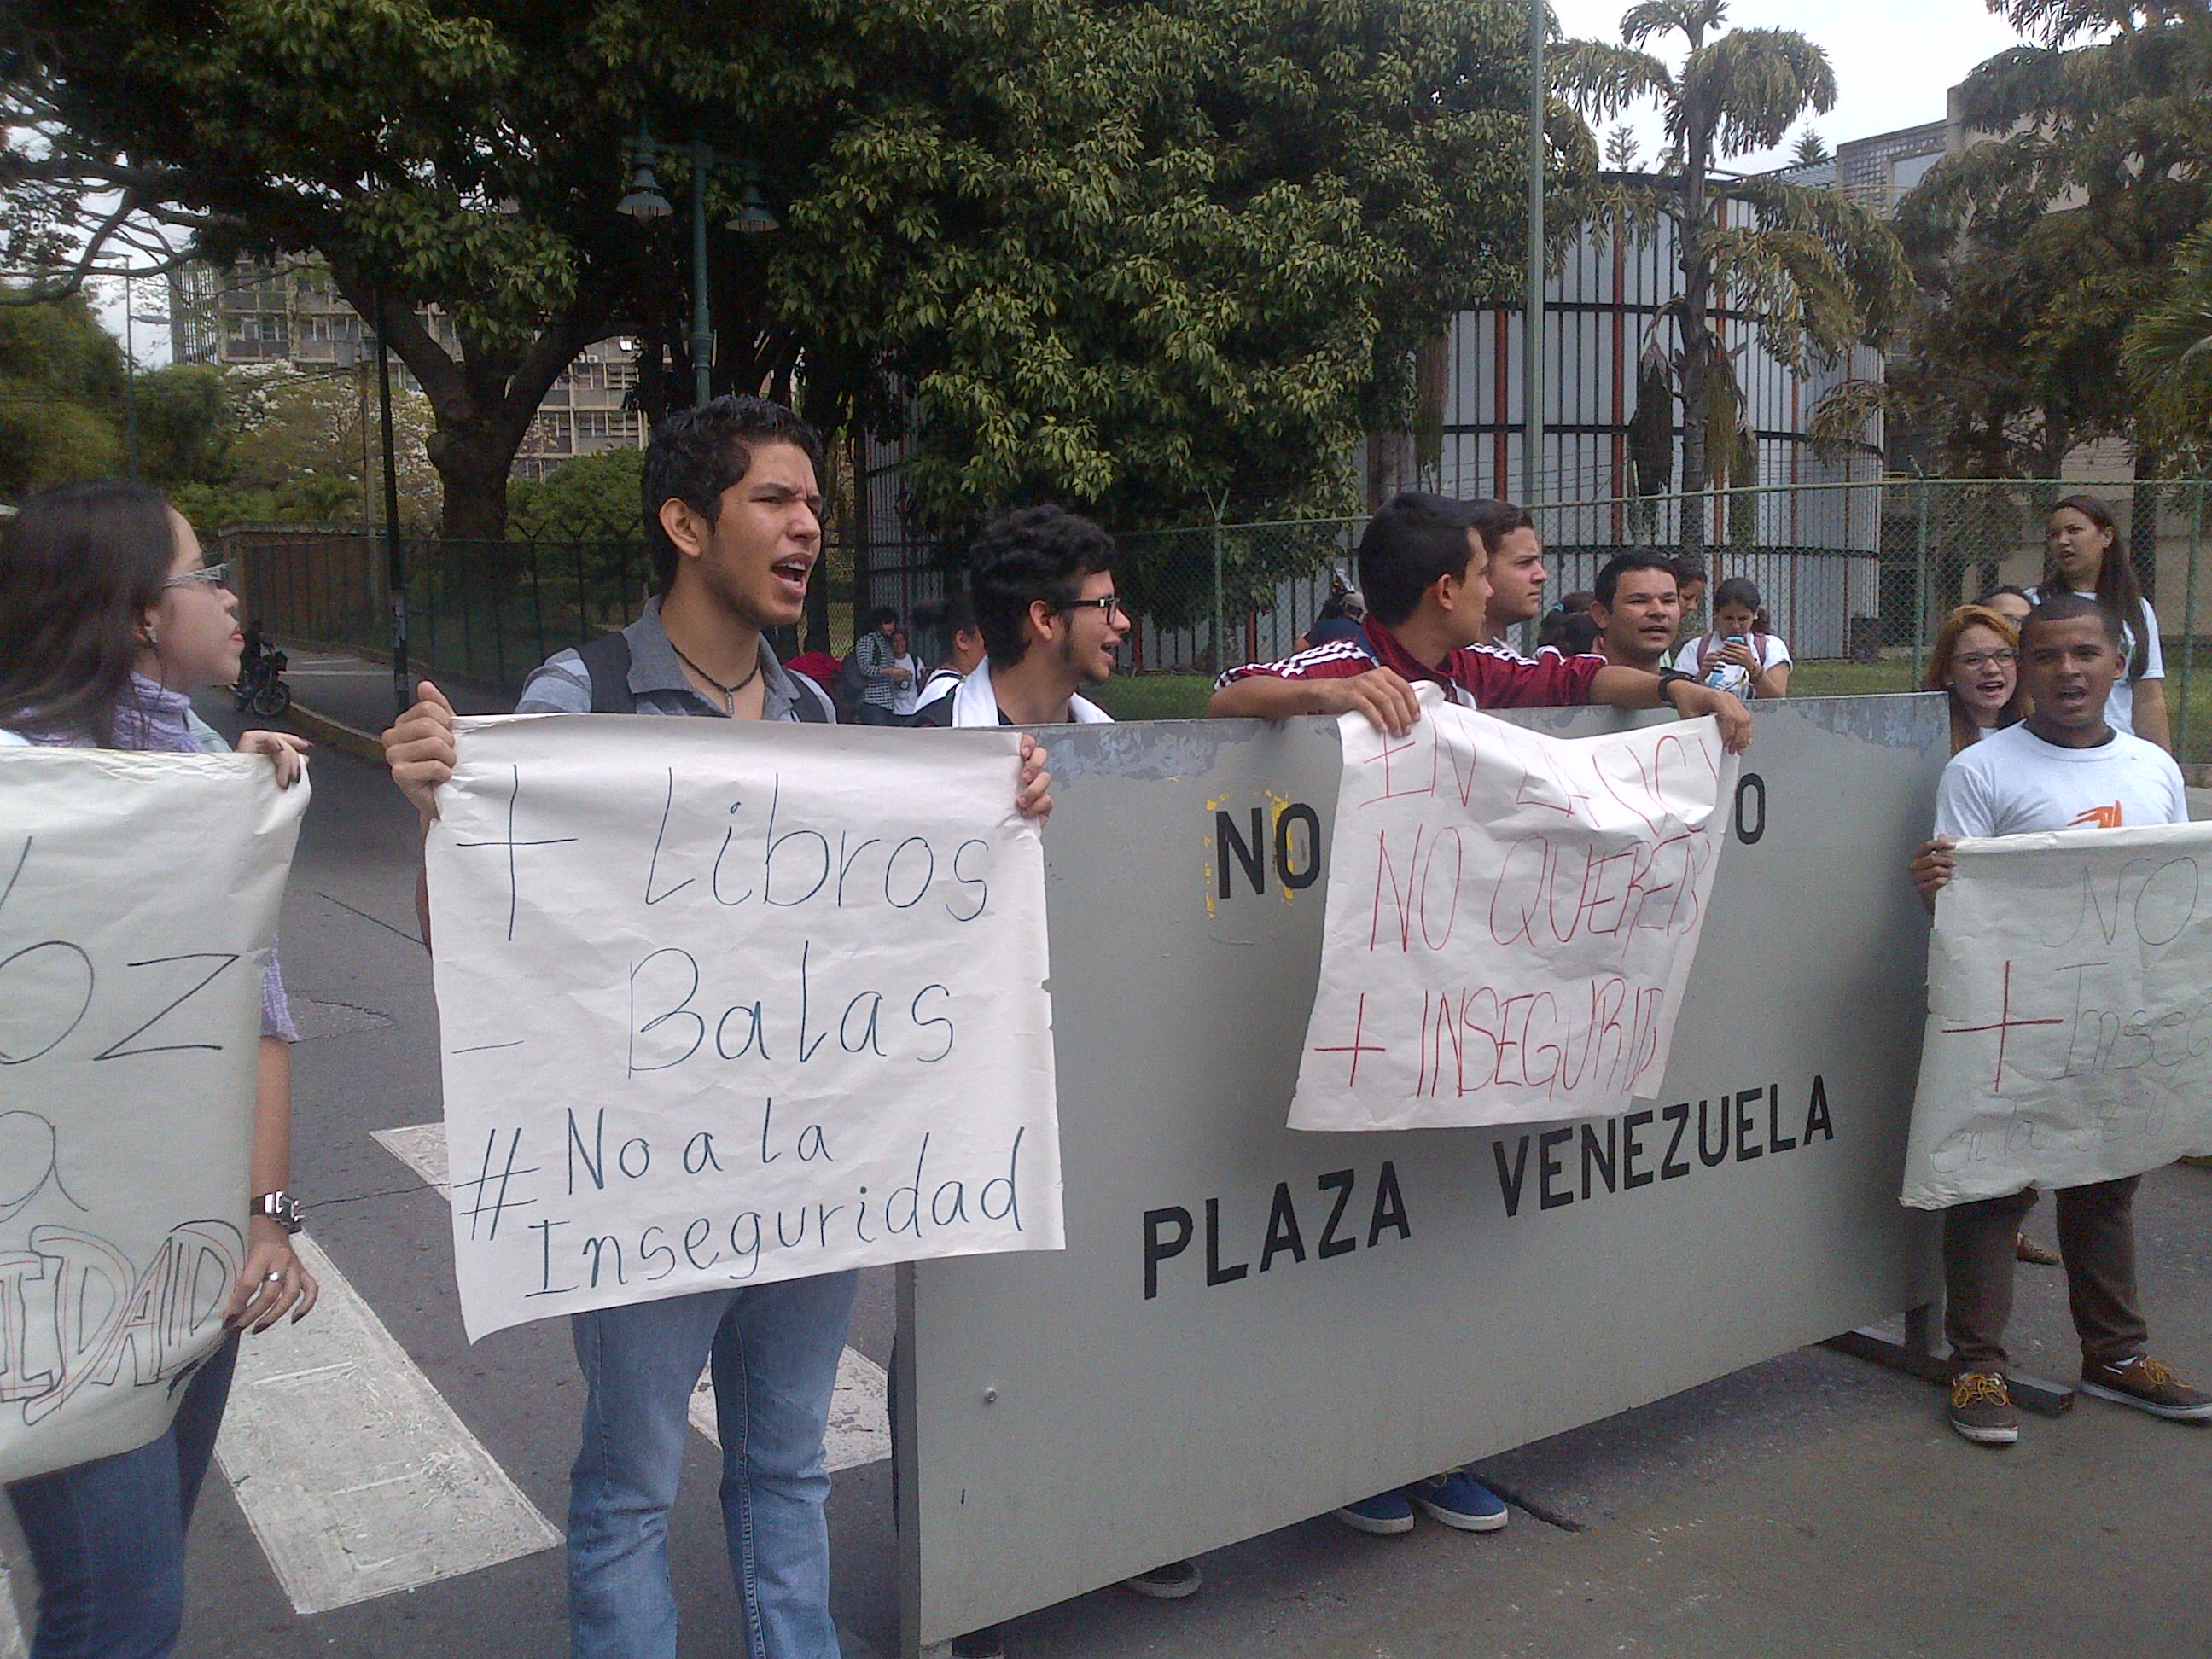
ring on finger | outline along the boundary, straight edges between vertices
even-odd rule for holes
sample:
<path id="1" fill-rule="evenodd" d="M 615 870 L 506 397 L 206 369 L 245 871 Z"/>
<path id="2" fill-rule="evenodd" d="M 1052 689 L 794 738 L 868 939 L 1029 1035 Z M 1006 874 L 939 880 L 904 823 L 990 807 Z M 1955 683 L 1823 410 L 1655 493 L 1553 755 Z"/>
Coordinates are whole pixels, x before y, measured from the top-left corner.
<path id="1" fill-rule="evenodd" d="M 285 1278 L 287 1273 L 282 1270 L 276 1270 L 263 1274 L 263 1283 L 267 1284 L 281 1283 Z"/>

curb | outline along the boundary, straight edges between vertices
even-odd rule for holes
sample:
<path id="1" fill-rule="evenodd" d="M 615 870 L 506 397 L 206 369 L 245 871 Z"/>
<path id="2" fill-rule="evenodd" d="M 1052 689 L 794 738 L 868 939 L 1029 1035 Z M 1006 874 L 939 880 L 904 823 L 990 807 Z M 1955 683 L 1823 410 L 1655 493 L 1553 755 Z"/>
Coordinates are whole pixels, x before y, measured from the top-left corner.
<path id="1" fill-rule="evenodd" d="M 380 738 L 295 702 L 287 710 L 287 718 L 315 740 L 380 765 L 384 763 L 384 753 Z"/>

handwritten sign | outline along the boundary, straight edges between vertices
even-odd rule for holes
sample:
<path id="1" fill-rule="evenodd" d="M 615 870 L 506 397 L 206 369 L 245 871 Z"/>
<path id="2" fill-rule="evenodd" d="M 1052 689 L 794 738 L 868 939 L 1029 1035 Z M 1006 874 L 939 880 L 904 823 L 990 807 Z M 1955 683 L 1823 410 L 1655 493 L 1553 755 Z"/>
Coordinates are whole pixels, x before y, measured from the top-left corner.
<path id="1" fill-rule="evenodd" d="M 1940 896 L 1930 945 L 1928 1019 L 1901 1198 L 1907 1206 L 1932 1209 L 2038 1187 L 2063 1188 L 2137 1174 L 2212 1146 L 2212 824 L 2064 831 L 1960 842 L 1955 878 Z"/>
<path id="2" fill-rule="evenodd" d="M 470 1336 L 561 1313 L 928 1256 L 1060 1247 L 1061 1224 L 1041 838 L 1013 812 L 1018 737 L 1011 732 L 848 732 L 695 720 L 556 716 L 460 722 L 459 767 L 428 851 L 459 1282 Z"/>
<path id="3" fill-rule="evenodd" d="M 225 1336 L 222 1312 L 244 1261 L 262 981 L 307 787 L 279 792 L 262 757 L 9 748 L 0 751 L 0 1480 L 10 1481 L 136 1448 L 165 1431 L 185 1380 Z"/>
<path id="4" fill-rule="evenodd" d="M 1576 740 L 1553 739 L 1446 702 L 1424 685 L 1423 718 L 1402 740 L 1388 738 L 1360 715 L 1342 720 L 1343 767 L 1328 890 L 1322 970 L 1289 1127 L 1317 1131 L 1487 1125 L 1615 1114 L 1659 1084 L 1711 890 L 1735 769 L 1710 719 Z"/>

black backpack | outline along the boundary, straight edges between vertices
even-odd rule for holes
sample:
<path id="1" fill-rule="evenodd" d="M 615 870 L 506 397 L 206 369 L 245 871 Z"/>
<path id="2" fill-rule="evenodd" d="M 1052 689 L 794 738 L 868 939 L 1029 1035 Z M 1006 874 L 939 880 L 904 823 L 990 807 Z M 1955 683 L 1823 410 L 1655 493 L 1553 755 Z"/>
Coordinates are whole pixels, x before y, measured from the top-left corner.
<path id="1" fill-rule="evenodd" d="M 627 680 L 632 656 L 625 634 L 619 631 L 599 636 L 580 647 L 579 655 L 587 671 L 591 689 L 590 712 L 596 714 L 635 714 L 636 702 Z M 810 723 L 832 723 L 832 717 L 819 693 L 810 696 L 808 685 L 802 684 L 795 703 L 799 721 Z"/>

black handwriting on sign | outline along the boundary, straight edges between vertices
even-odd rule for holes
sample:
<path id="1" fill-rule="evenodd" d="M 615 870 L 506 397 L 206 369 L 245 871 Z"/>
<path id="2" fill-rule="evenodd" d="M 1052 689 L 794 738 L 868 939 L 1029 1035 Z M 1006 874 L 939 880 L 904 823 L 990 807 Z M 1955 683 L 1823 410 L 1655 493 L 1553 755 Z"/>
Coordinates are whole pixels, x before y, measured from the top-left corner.
<path id="1" fill-rule="evenodd" d="M 0 1401 L 20 1407 L 24 1424 L 41 1422 L 87 1388 L 149 1387 L 173 1380 L 199 1362 L 204 1334 L 219 1316 L 245 1255 L 240 1231 L 229 1223 L 199 1219 L 172 1228 L 143 1269 L 108 1241 L 87 1231 L 45 1224 L 30 1230 L 28 1250 L 0 1255 Z"/>
<path id="2" fill-rule="evenodd" d="M 520 794 L 519 765 L 510 766 L 511 788 L 507 813 L 507 833 L 504 841 L 455 842 L 456 848 L 500 848 L 506 849 L 509 886 L 509 909 L 506 937 L 508 943 L 514 940 L 519 901 L 518 848 L 544 847 L 570 843 L 579 839 L 574 836 L 550 837 L 526 841 L 516 838 L 515 820 Z"/>

